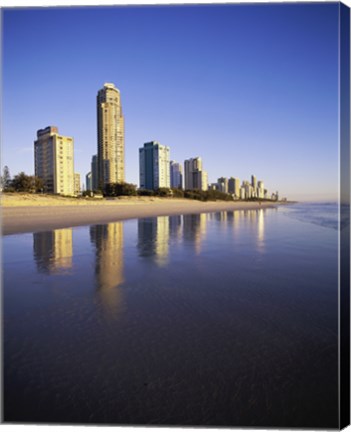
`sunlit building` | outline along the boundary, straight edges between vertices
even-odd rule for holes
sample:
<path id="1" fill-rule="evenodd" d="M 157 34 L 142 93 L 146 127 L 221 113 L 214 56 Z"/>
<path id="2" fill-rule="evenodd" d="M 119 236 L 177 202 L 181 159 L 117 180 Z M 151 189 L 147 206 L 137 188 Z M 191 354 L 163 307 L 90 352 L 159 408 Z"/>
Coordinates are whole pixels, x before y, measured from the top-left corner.
<path id="1" fill-rule="evenodd" d="M 72 137 L 63 136 L 58 133 L 58 127 L 50 126 L 37 131 L 37 139 L 34 143 L 35 167 L 35 175 L 43 180 L 44 184 L 44 192 L 73 196 L 74 194 L 74 146 Z"/>
<path id="2" fill-rule="evenodd" d="M 125 176 L 124 123 L 124 119 L 122 109 L 120 91 L 111 83 L 105 83 L 103 88 L 97 92 L 97 124 L 98 144 L 97 148 L 98 176 L 98 188 L 102 189 L 107 184 L 124 182 Z"/>
<path id="3" fill-rule="evenodd" d="M 74 194 L 76 195 L 80 195 L 81 191 L 80 178 L 80 174 L 78 173 L 74 173 Z"/>
<path id="4" fill-rule="evenodd" d="M 92 189 L 92 173 L 90 172 L 86 174 L 86 190 L 87 190 L 91 191 Z"/>
<path id="5" fill-rule="evenodd" d="M 244 185 L 245 193 L 245 197 L 246 199 L 250 199 L 254 197 L 254 193 L 253 192 L 254 190 L 252 186 L 253 185 L 248 182 L 245 182 Z"/>
<path id="6" fill-rule="evenodd" d="M 257 197 L 261 199 L 265 198 L 265 192 L 264 185 L 263 181 L 258 181 L 257 186 Z"/>
<path id="7" fill-rule="evenodd" d="M 230 177 L 230 178 L 228 181 L 228 193 L 232 194 L 237 198 L 241 197 L 240 196 L 240 180 L 237 178 Z"/>
<path id="8" fill-rule="evenodd" d="M 139 149 L 140 184 L 140 188 L 143 189 L 155 190 L 161 188 L 171 188 L 170 175 L 170 147 L 162 145 L 155 141 L 144 143 L 144 147 Z"/>
<path id="9" fill-rule="evenodd" d="M 257 181 L 256 176 L 252 175 L 251 178 L 251 185 L 255 191 L 256 187 L 257 189 Z"/>
<path id="10" fill-rule="evenodd" d="M 199 189 L 204 191 L 208 190 L 208 179 L 207 172 L 203 170 L 201 157 L 191 158 L 192 159 L 185 160 L 184 164 L 184 168 L 185 188 L 187 190 Z"/>
<path id="11" fill-rule="evenodd" d="M 223 177 L 219 178 L 218 178 L 217 182 L 218 186 L 218 190 L 224 193 L 228 193 L 228 179 Z"/>
<path id="12" fill-rule="evenodd" d="M 173 188 L 182 189 L 183 185 L 183 174 L 182 165 L 174 161 L 170 161 L 170 177 L 171 187 Z"/>
<path id="13" fill-rule="evenodd" d="M 98 162 L 97 155 L 93 155 L 92 157 L 91 166 L 91 175 L 92 177 L 91 182 L 92 190 L 97 190 L 99 189 L 98 184 Z"/>

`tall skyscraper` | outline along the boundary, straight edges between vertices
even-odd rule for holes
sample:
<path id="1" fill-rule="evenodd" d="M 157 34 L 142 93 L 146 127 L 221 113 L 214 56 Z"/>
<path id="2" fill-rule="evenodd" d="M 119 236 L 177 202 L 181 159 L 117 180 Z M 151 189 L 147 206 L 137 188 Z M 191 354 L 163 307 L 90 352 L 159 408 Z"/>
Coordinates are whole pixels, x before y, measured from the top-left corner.
<path id="1" fill-rule="evenodd" d="M 97 190 L 99 189 L 98 184 L 98 160 L 97 155 L 93 155 L 92 157 L 91 168 L 91 182 L 92 190 Z"/>
<path id="2" fill-rule="evenodd" d="M 237 178 L 230 177 L 229 181 L 228 182 L 228 191 L 230 194 L 234 194 L 236 198 L 239 198 L 240 196 L 240 180 Z"/>
<path id="3" fill-rule="evenodd" d="M 78 173 L 74 173 L 74 191 L 75 195 L 80 195 L 81 191 L 80 178 L 80 174 Z"/>
<path id="4" fill-rule="evenodd" d="M 182 189 L 183 185 L 183 175 L 182 168 L 181 164 L 178 163 L 174 161 L 170 161 L 170 173 L 171 187 L 173 188 Z"/>
<path id="5" fill-rule="evenodd" d="M 50 126 L 37 131 L 37 139 L 34 143 L 35 165 L 35 175 L 44 181 L 44 192 L 74 196 L 74 151 L 73 138 L 60 135 L 57 127 Z"/>
<path id="6" fill-rule="evenodd" d="M 243 184 L 243 186 L 245 190 L 245 197 L 246 199 L 250 199 L 253 198 L 253 192 L 254 190 L 252 184 L 251 185 L 248 181 L 244 181 Z"/>
<path id="7" fill-rule="evenodd" d="M 265 196 L 265 192 L 264 185 L 263 181 L 258 181 L 257 192 L 257 197 L 261 199 L 263 199 Z"/>
<path id="8" fill-rule="evenodd" d="M 86 174 L 86 186 L 85 186 L 87 191 L 91 191 L 92 189 L 92 173 L 90 172 Z"/>
<path id="9" fill-rule="evenodd" d="M 185 190 L 190 190 L 195 189 L 204 190 L 208 190 L 208 183 L 207 172 L 202 169 L 202 161 L 200 157 L 195 157 L 197 158 L 192 158 L 184 161 Z"/>
<path id="10" fill-rule="evenodd" d="M 155 141 L 144 143 L 144 147 L 139 149 L 140 179 L 140 188 L 145 189 L 154 190 L 160 188 L 170 188 L 170 148 Z"/>
<path id="11" fill-rule="evenodd" d="M 252 175 L 251 178 L 251 186 L 252 186 L 255 191 L 257 187 L 257 181 L 256 176 Z"/>
<path id="12" fill-rule="evenodd" d="M 219 178 L 218 179 L 218 190 L 225 193 L 228 193 L 228 179 L 223 177 Z"/>
<path id="13" fill-rule="evenodd" d="M 97 96 L 97 124 L 98 146 L 97 161 L 98 159 L 98 188 L 103 189 L 106 184 L 113 183 L 119 183 L 124 182 L 125 178 L 124 153 L 124 119 L 122 111 L 120 92 L 112 83 L 105 83 L 103 89 L 99 90 Z"/>

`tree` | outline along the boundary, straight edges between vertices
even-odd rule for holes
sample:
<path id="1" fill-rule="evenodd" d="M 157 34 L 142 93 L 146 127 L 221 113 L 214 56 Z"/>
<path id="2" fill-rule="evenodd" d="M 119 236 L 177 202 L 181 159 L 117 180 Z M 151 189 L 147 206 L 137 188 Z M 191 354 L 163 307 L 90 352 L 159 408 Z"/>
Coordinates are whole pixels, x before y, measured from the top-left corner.
<path id="1" fill-rule="evenodd" d="M 154 190 L 144 189 L 138 189 L 137 194 L 140 196 L 153 196 L 155 195 L 155 191 Z"/>
<path id="2" fill-rule="evenodd" d="M 172 191 L 173 197 L 178 198 L 184 198 L 184 193 L 183 189 L 177 188 L 172 188 Z"/>
<path id="3" fill-rule="evenodd" d="M 155 192 L 156 195 L 162 197 L 169 197 L 173 195 L 173 193 L 171 189 L 164 187 L 160 187 L 162 188 L 158 188 Z"/>
<path id="4" fill-rule="evenodd" d="M 44 187 L 44 183 L 42 179 L 35 176 L 31 176 L 27 175 L 23 172 L 18 173 L 20 174 L 15 175 L 11 183 L 11 185 L 17 193 L 18 192 L 27 192 L 31 193 L 40 192 L 42 191 Z"/>
<path id="5" fill-rule="evenodd" d="M 105 186 L 105 190 L 104 192 L 105 196 L 135 196 L 136 194 L 136 187 L 134 184 L 126 183 L 110 183 Z"/>
<path id="6" fill-rule="evenodd" d="M 10 186 L 11 182 L 11 178 L 10 173 L 8 166 L 4 166 L 3 170 L 3 174 L 1 177 L 1 186 L 2 190 L 6 191 Z"/>

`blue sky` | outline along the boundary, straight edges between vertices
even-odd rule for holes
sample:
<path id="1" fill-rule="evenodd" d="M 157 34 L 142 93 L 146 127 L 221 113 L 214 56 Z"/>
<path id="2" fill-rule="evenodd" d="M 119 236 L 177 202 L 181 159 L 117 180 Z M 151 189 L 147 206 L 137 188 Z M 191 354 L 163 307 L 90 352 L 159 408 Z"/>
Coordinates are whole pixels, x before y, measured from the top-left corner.
<path id="1" fill-rule="evenodd" d="M 83 178 L 90 169 L 91 156 L 96 153 L 96 94 L 105 82 L 113 82 L 120 89 L 125 120 L 126 181 L 138 184 L 138 148 L 148 141 L 155 140 L 171 147 L 171 158 L 182 163 L 188 157 L 201 156 L 211 183 L 221 176 L 249 179 L 252 173 L 262 180 L 271 192 L 276 190 L 292 199 L 336 199 L 338 188 L 338 4 L 268 4 L 188 6 L 113 7 L 6 9 L 3 13 L 3 98 L 2 165 L 8 165 L 12 176 L 22 170 L 34 174 L 33 142 L 38 129 L 55 124 L 63 135 L 73 136 L 75 141 L 75 169 Z"/>

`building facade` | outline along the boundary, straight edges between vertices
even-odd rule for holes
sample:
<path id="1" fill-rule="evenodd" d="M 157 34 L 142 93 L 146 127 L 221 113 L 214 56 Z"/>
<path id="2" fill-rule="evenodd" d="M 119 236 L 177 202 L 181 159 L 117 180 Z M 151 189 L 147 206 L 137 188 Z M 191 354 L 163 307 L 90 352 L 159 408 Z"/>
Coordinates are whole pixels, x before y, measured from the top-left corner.
<path id="1" fill-rule="evenodd" d="M 124 130 L 124 119 L 122 111 L 120 92 L 112 83 L 105 83 L 103 89 L 99 90 L 97 96 L 97 131 L 98 139 L 97 154 L 98 188 L 103 189 L 107 183 L 120 183 L 125 181 L 125 169 Z"/>
<path id="2" fill-rule="evenodd" d="M 252 175 L 251 178 L 251 186 L 252 186 L 255 191 L 257 187 L 257 181 L 256 176 Z"/>
<path id="3" fill-rule="evenodd" d="M 243 185 L 245 192 L 245 199 L 250 199 L 254 197 L 254 190 L 252 186 L 253 185 L 248 182 L 249 181 L 245 181 L 244 180 Z"/>
<path id="4" fill-rule="evenodd" d="M 264 199 L 265 197 L 265 192 L 264 185 L 263 181 L 258 181 L 257 192 L 257 197 L 261 199 Z"/>
<path id="5" fill-rule="evenodd" d="M 185 189 L 188 190 L 198 189 L 203 191 L 208 190 L 208 181 L 207 172 L 203 170 L 202 164 L 202 160 L 199 156 L 195 158 L 192 158 L 184 161 L 184 171 Z"/>
<path id="6" fill-rule="evenodd" d="M 233 194 L 236 198 L 240 198 L 240 181 L 238 178 L 230 177 L 230 179 L 228 181 L 228 193 Z"/>
<path id="7" fill-rule="evenodd" d="M 93 155 L 92 157 L 91 166 L 91 183 L 92 189 L 90 190 L 97 190 L 99 189 L 98 180 L 98 160 L 97 155 Z"/>
<path id="8" fill-rule="evenodd" d="M 181 164 L 178 163 L 174 161 L 170 161 L 170 175 L 171 187 L 173 188 L 182 189 L 183 187 L 183 172 Z"/>
<path id="9" fill-rule="evenodd" d="M 228 193 L 228 179 L 223 177 L 217 179 L 219 180 L 217 181 L 218 185 L 218 190 L 224 193 Z"/>
<path id="10" fill-rule="evenodd" d="M 87 173 L 85 178 L 86 180 L 86 190 L 91 191 L 92 191 L 92 173 L 90 172 L 88 173 Z"/>
<path id="11" fill-rule="evenodd" d="M 161 188 L 171 188 L 170 177 L 170 148 L 155 141 L 152 141 L 144 144 L 144 147 L 139 149 L 140 186 L 141 189 L 155 190 Z"/>
<path id="12" fill-rule="evenodd" d="M 73 196 L 74 194 L 74 147 L 73 138 L 60 135 L 57 127 L 51 126 L 37 131 L 37 139 L 34 143 L 35 167 L 35 175 L 43 180 L 44 184 L 44 192 Z"/>
<path id="13" fill-rule="evenodd" d="M 80 176 L 80 174 L 78 173 L 74 173 L 74 194 L 76 195 L 80 195 L 81 191 Z"/>

